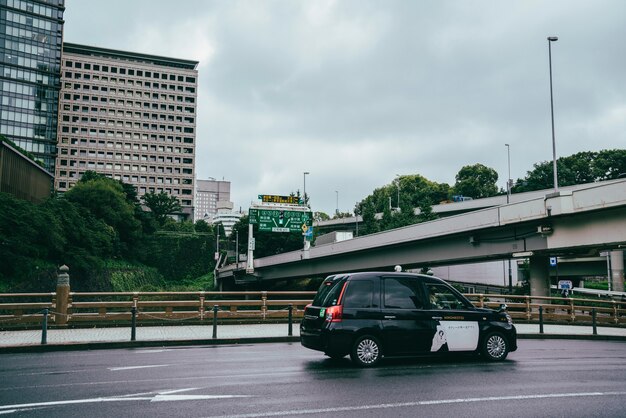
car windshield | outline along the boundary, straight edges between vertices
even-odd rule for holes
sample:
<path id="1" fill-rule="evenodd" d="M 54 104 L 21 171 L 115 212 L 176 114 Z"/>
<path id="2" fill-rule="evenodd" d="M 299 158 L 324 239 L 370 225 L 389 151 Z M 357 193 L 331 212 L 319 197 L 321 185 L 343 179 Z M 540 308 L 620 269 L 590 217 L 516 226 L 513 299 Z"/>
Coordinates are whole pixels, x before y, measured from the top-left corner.
<path id="1" fill-rule="evenodd" d="M 328 307 L 336 305 L 341 294 L 341 291 L 347 278 L 346 276 L 330 276 L 324 280 L 312 302 L 313 306 L 322 307 Z"/>

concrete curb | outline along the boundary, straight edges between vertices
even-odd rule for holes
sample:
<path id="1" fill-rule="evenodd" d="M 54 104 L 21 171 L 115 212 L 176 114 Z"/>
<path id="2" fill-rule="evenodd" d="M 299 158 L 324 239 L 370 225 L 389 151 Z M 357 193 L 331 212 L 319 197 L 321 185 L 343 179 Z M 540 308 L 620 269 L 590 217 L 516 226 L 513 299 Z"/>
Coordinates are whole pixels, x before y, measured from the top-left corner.
<path id="1" fill-rule="evenodd" d="M 108 349 L 141 348 L 185 346 L 241 345 L 265 343 L 299 343 L 299 336 L 286 336 L 282 337 L 251 337 L 229 338 L 182 340 L 155 340 L 133 341 L 121 341 L 78 343 L 57 343 L 42 345 L 17 345 L 0 347 L 0 354 L 7 353 L 31 353 L 61 351 L 96 350 Z M 517 335 L 518 339 L 549 339 L 574 340 L 619 341 L 626 342 L 626 336 L 566 334 L 552 334 L 524 333 Z"/>
<path id="2" fill-rule="evenodd" d="M 17 345 L 0 347 L 0 354 L 5 353 L 23 353 L 40 352 L 63 351 L 90 350 L 132 348 L 161 347 L 182 346 L 225 345 L 237 345 L 267 343 L 291 343 L 300 341 L 298 336 L 287 336 L 283 337 L 251 337 L 229 338 L 205 339 L 183 340 L 154 340 L 132 341 L 121 341 L 78 343 L 56 343 L 41 345 Z"/>

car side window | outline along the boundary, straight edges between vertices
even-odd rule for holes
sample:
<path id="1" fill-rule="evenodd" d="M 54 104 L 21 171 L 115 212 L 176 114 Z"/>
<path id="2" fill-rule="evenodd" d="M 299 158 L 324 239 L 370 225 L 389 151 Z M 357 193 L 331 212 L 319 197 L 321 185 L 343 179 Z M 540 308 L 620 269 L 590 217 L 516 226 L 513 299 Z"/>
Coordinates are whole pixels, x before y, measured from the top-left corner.
<path id="1" fill-rule="evenodd" d="M 384 308 L 401 309 L 423 309 L 424 307 L 423 299 L 420 293 L 418 283 L 414 280 L 398 277 L 388 277 L 384 279 Z"/>
<path id="2" fill-rule="evenodd" d="M 467 308 L 465 302 L 447 286 L 439 283 L 426 283 L 425 286 L 427 291 L 430 309 L 446 310 L 457 309 L 463 309 Z"/>
<path id="3" fill-rule="evenodd" d="M 349 282 L 345 292 L 343 304 L 346 308 L 373 308 L 373 283 L 369 280 L 354 280 Z"/>

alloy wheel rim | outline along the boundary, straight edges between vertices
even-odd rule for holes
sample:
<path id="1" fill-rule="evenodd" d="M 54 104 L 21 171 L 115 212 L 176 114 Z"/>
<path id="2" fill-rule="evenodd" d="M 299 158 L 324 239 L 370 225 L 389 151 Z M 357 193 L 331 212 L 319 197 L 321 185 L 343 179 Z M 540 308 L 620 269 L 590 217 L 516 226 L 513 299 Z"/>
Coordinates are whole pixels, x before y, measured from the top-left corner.
<path id="1" fill-rule="evenodd" d="M 487 349 L 488 353 L 494 358 L 500 358 L 504 354 L 505 350 L 505 341 L 500 335 L 495 335 L 488 339 Z"/>
<path id="2" fill-rule="evenodd" d="M 377 344 L 373 340 L 369 339 L 365 339 L 359 343 L 357 350 L 357 354 L 359 359 L 364 363 L 369 364 L 373 363 L 378 357 L 379 353 L 379 349 Z"/>

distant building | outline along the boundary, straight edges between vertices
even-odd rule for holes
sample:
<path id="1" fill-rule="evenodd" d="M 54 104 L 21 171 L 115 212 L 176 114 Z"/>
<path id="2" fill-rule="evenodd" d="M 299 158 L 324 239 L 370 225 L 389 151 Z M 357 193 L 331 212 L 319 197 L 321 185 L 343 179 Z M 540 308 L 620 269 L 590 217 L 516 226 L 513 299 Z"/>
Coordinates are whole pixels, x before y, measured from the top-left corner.
<path id="1" fill-rule="evenodd" d="M 237 212 L 233 211 L 233 203 L 226 201 L 219 201 L 217 205 L 217 213 L 207 220 L 208 222 L 214 224 L 222 224 L 226 235 L 229 236 L 231 235 L 233 226 L 245 215 L 241 212 Z"/>
<path id="2" fill-rule="evenodd" d="M 0 76 L 0 133 L 43 163 L 46 169 L 53 174 L 56 154 L 57 136 L 58 105 L 60 82 L 60 72 L 63 25 L 64 0 L 1 0 L 0 5 Z"/>
<path id="3" fill-rule="evenodd" d="M 184 217 L 192 218 L 194 202 L 197 87 L 197 61 L 164 57 L 74 44 L 64 43 L 63 50 L 58 138 L 58 154 L 55 175 L 55 187 L 60 193 L 69 190 L 88 169 L 137 187 L 139 197 L 150 192 L 164 192 L 179 199 Z"/>
<path id="4" fill-rule="evenodd" d="M 210 218 L 217 214 L 218 210 L 218 202 L 223 201 L 230 202 L 230 187 L 231 183 L 228 181 L 221 181 L 210 178 L 212 179 L 204 180 L 197 179 L 196 182 L 194 221 Z"/>
<path id="5" fill-rule="evenodd" d="M 7 193 L 24 200 L 28 200 L 35 203 L 39 203 L 50 197 L 51 193 L 53 180 L 52 174 L 44 169 L 10 145 L 0 139 L 0 192 Z"/>

